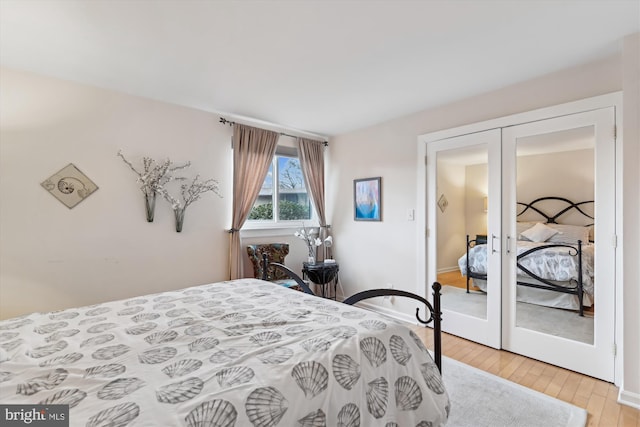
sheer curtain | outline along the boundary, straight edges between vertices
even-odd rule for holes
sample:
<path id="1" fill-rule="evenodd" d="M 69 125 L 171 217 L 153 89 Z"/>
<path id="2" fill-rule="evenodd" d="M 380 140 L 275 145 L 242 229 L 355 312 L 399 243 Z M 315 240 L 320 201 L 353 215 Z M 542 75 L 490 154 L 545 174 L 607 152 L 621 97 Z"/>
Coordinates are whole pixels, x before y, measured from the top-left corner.
<path id="1" fill-rule="evenodd" d="M 241 242 L 239 231 L 246 220 L 258 195 L 276 151 L 279 134 L 275 132 L 235 123 L 233 127 L 233 195 L 232 224 L 230 231 L 229 278 L 234 279 L 241 278 L 243 274 Z"/>
<path id="2" fill-rule="evenodd" d="M 319 237 L 324 241 L 328 234 L 326 221 L 325 206 L 325 185 L 324 156 L 324 142 L 301 138 L 297 138 L 298 150 L 302 170 L 308 191 L 309 191 L 317 213 L 320 225 L 320 233 Z M 326 256 L 326 253 L 324 253 L 323 260 Z"/>

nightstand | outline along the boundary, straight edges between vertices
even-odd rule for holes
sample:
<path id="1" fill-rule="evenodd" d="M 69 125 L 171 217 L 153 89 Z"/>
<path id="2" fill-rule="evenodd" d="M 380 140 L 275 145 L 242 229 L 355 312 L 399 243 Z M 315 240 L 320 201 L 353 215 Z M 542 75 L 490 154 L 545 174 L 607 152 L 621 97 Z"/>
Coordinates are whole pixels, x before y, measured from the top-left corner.
<path id="1" fill-rule="evenodd" d="M 313 263 L 303 262 L 303 269 L 302 267 L 303 278 L 306 278 L 315 284 L 321 286 L 321 296 L 324 298 L 336 299 L 336 291 L 338 280 L 339 265 L 335 262 L 328 262 L 325 261 L 321 262 L 317 262 Z M 331 285 L 333 285 L 333 295 L 331 295 Z"/>

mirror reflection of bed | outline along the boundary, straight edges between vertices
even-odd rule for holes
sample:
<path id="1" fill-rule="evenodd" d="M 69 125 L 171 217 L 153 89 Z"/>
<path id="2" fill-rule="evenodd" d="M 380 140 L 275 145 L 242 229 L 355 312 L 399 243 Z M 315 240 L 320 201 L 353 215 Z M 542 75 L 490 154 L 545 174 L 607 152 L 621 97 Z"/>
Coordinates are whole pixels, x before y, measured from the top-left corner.
<path id="1" fill-rule="evenodd" d="M 588 343 L 593 343 L 594 287 L 594 245 L 591 237 L 593 216 L 587 212 L 592 210 L 593 201 L 573 202 L 561 197 L 543 197 L 528 203 L 519 203 L 521 217 L 529 217 L 528 221 L 518 221 L 516 225 L 517 239 L 516 244 L 518 256 L 517 297 L 517 326 Z M 461 276 L 465 277 L 465 290 L 471 298 L 483 298 L 482 293 L 486 291 L 486 258 L 487 244 L 484 240 L 468 238 L 467 252 L 458 260 Z M 574 224 L 566 224 L 561 221 L 575 211 L 585 219 L 573 219 Z"/>
<path id="2" fill-rule="evenodd" d="M 593 299 L 594 247 L 594 148 L 592 128 L 583 128 L 518 140 L 517 180 L 518 218 L 513 219 L 516 224 L 518 253 L 532 251 L 518 261 L 518 284 L 508 284 L 517 288 L 516 321 L 517 326 L 586 343 L 593 344 L 595 307 Z M 438 159 L 438 187 L 447 188 L 450 206 L 457 202 L 453 192 L 457 179 L 463 207 L 458 229 L 449 228 L 443 214 L 438 220 L 438 280 L 443 286 L 442 308 L 486 320 L 486 268 L 482 271 L 482 253 L 486 253 L 487 215 L 481 199 L 486 198 L 487 162 L 470 161 L 470 152 L 451 153 L 451 158 Z M 452 265 L 451 256 L 446 257 L 447 243 L 455 240 L 458 250 L 457 265 Z M 474 265 L 468 282 L 466 269 L 467 247 L 471 253 L 480 257 L 469 257 Z M 451 167 L 456 170 L 459 178 L 451 178 L 451 172 L 440 172 Z M 582 304 L 580 302 L 578 281 L 584 289 Z M 524 276 L 522 267 L 533 274 L 533 278 Z M 542 249 L 536 249 L 540 246 L 554 246 Z M 577 240 L 581 241 L 579 255 Z"/>

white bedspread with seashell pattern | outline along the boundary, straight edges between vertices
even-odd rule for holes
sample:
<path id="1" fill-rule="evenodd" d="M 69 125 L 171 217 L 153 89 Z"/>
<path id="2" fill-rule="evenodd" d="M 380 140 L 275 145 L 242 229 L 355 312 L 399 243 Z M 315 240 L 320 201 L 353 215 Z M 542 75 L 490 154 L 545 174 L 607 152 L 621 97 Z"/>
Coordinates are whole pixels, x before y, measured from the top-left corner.
<path id="1" fill-rule="evenodd" d="M 69 404 L 71 426 L 349 426 L 438 426 L 446 423 L 449 411 L 449 399 L 437 368 L 419 338 L 403 324 L 359 308 L 309 295 L 255 279 L 240 279 L 51 313 L 38 313 L 0 322 L 0 346 L 6 353 L 6 360 L 0 363 L 0 403 L 5 404 Z"/>

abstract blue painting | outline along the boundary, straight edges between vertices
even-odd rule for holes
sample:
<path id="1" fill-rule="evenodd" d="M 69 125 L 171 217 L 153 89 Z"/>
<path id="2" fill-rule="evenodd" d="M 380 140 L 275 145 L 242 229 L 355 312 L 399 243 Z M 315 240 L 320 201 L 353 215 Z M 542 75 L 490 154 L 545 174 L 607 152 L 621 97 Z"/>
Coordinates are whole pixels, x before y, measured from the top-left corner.
<path id="1" fill-rule="evenodd" d="M 358 221 L 381 221 L 381 177 L 358 179 L 354 180 L 354 219 Z"/>

